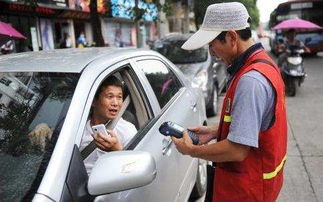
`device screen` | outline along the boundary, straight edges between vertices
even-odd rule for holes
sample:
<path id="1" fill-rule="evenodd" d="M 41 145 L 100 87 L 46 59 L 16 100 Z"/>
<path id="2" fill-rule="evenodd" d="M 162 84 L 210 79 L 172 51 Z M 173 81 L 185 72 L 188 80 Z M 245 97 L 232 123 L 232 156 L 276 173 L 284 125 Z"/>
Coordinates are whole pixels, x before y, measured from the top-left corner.
<path id="1" fill-rule="evenodd" d="M 173 127 L 177 130 L 181 132 L 185 131 L 183 130 L 185 129 L 180 126 L 174 123 L 173 122 Z"/>

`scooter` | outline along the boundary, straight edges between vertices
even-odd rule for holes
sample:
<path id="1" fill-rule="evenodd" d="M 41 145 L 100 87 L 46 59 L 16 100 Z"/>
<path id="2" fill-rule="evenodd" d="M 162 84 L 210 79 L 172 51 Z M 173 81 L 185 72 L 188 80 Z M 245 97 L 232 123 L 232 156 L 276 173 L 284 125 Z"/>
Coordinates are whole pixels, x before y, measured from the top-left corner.
<path id="1" fill-rule="evenodd" d="M 285 60 L 283 62 L 281 68 L 281 72 L 285 85 L 286 94 L 290 96 L 295 96 L 296 94 L 297 87 L 300 87 L 302 83 L 303 83 L 306 76 L 306 74 L 304 70 L 303 59 L 301 55 L 303 52 L 304 54 L 304 49 L 296 45 L 290 45 L 286 50 L 287 56 Z"/>

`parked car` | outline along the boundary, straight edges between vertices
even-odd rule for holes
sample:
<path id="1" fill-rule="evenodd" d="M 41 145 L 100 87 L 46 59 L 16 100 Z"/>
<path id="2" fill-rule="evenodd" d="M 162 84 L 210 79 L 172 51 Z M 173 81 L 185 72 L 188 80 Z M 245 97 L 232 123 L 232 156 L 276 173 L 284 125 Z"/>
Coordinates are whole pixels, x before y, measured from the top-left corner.
<path id="1" fill-rule="evenodd" d="M 153 51 L 147 50 L 107 48 L 88 48 L 84 49 L 70 49 L 14 54 L 0 57 L 0 79 L 7 78 L 12 81 L 19 80 L 14 90 L 7 91 L 8 88 L 1 88 L 0 97 L 7 96 L 0 122 L 0 169 L 1 173 L 0 194 L 1 201 L 78 201 L 91 201 L 98 196 L 110 198 L 110 201 L 133 201 L 141 202 L 188 201 L 189 197 L 198 197 L 204 194 L 206 189 L 206 162 L 180 154 L 175 147 L 170 137 L 161 135 L 158 129 L 163 122 L 172 121 L 184 127 L 206 124 L 205 105 L 201 90 L 191 87 L 190 83 L 178 68 L 163 56 Z M 98 159 L 89 177 L 86 172 L 79 148 L 94 96 L 101 82 L 111 75 L 118 77 L 125 85 L 131 101 L 127 111 L 135 117 L 132 121 L 138 132 L 123 151 L 108 152 Z M 34 140 L 30 140 L 30 132 L 34 132 Z M 7 85 L 1 81 L 0 85 Z"/>
<path id="2" fill-rule="evenodd" d="M 203 47 L 199 49 L 190 51 L 181 49 L 182 44 L 193 34 L 181 34 L 175 33 L 167 36 L 158 41 L 156 41 L 153 49 L 157 51 L 166 57 L 176 65 L 180 68 L 180 69 L 191 81 L 192 87 L 196 87 L 202 89 L 204 95 L 206 106 L 207 115 L 212 116 L 216 115 L 218 111 L 218 95 L 224 90 L 226 82 L 226 78 L 227 74 L 225 65 L 217 59 L 211 56 L 208 50 L 208 46 Z"/>

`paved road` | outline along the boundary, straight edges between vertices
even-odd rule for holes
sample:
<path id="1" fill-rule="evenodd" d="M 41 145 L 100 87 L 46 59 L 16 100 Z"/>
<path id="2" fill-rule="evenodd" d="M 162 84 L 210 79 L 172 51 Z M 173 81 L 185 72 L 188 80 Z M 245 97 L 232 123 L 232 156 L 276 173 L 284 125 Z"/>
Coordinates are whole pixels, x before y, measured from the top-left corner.
<path id="1" fill-rule="evenodd" d="M 286 102 L 287 106 L 288 124 L 288 133 L 289 137 L 288 142 L 288 147 L 287 160 L 285 168 L 285 179 L 283 187 L 277 202 L 323 202 L 323 52 L 317 55 L 319 56 L 305 58 L 305 66 L 308 76 L 302 86 L 297 91 L 296 97 L 287 97 Z M 208 124 L 218 123 L 219 116 L 208 119 Z"/>

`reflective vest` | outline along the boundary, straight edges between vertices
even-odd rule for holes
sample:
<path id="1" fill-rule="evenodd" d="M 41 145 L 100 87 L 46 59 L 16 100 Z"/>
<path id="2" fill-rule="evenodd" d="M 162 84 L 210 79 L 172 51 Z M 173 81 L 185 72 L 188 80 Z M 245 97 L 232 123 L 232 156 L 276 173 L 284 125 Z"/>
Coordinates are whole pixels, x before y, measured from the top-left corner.
<path id="1" fill-rule="evenodd" d="M 265 131 L 259 133 L 259 148 L 250 148 L 248 155 L 242 162 L 231 162 L 217 163 L 214 181 L 213 202 L 226 201 L 242 202 L 257 201 L 267 201 L 271 202 L 276 200 L 281 189 L 283 181 L 283 167 L 286 159 L 287 137 L 287 127 L 285 103 L 284 84 L 280 74 L 280 71 L 268 55 L 261 49 L 253 53 L 247 60 L 244 65 L 235 75 L 231 82 L 225 98 L 223 104 L 218 134 L 218 141 L 226 139 L 229 132 L 230 123 L 234 117 L 231 117 L 231 110 L 236 88 L 240 78 L 246 73 L 252 70 L 256 70 L 266 77 L 273 87 L 276 93 L 274 121 L 270 128 Z"/>

